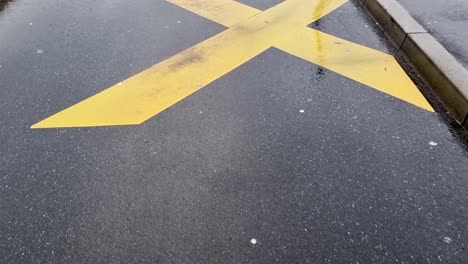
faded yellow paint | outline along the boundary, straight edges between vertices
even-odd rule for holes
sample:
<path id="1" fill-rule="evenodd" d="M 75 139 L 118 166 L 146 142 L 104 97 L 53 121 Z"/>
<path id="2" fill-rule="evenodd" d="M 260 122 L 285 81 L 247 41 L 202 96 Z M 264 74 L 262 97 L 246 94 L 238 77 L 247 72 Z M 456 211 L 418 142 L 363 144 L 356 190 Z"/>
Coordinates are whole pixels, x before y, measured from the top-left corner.
<path id="1" fill-rule="evenodd" d="M 425 101 L 415 86 L 402 71 L 391 56 L 307 28 L 306 26 L 329 13 L 348 0 L 288 0 L 263 12 L 233 1 L 223 0 L 206 0 L 200 1 L 178 0 L 169 1 L 231 28 L 144 71 L 130 78 L 125 81 L 56 114 L 32 126 L 32 128 L 108 126 L 113 125 L 131 125 L 140 124 L 217 79 L 271 47 L 276 46 L 294 55 L 318 64 L 351 78 L 415 104 L 429 110 L 433 109 L 421 103 L 421 99 Z M 409 99 L 397 89 L 413 90 Z M 342 42 L 346 53 L 349 48 L 356 53 L 343 54 L 342 46 L 332 42 Z M 371 74 L 376 72 L 380 75 L 366 77 L 366 70 Z M 373 69 L 379 67 L 388 68 L 383 72 Z M 398 83 L 392 88 L 389 82 Z M 404 78 L 403 81 L 388 78 Z M 416 103 L 410 101 L 417 97 Z"/>

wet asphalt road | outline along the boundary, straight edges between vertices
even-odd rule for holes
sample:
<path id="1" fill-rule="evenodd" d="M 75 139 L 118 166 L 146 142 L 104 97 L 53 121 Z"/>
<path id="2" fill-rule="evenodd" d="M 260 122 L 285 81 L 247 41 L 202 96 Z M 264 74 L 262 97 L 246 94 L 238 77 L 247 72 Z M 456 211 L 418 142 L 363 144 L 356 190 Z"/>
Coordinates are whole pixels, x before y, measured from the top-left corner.
<path id="1" fill-rule="evenodd" d="M 113 0 L 96 1 L 19 0 L 7 2 L 0 14 L 0 263 L 468 263 L 468 155 L 465 133 L 456 128 L 425 85 L 413 74 L 423 92 L 439 112 L 431 113 L 273 48 L 265 52 L 140 126 L 33 130 L 29 128 L 35 122 L 100 91 L 222 31 L 224 27 L 164 1 L 144 0 L 133 1 Z M 356 2 L 352 1 L 310 26 L 320 30 L 400 57 Z M 280 1 L 242 0 L 247 4 L 264 10 Z"/>

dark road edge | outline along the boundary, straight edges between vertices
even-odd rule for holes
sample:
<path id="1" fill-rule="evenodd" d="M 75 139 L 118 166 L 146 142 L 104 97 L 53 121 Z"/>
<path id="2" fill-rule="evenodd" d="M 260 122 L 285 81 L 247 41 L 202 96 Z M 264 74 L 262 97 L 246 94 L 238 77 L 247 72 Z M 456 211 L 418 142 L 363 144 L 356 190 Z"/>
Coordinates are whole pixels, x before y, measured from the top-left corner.
<path id="1" fill-rule="evenodd" d="M 458 124 L 468 129 L 468 72 L 443 46 L 412 17 L 406 9 L 395 0 L 358 0 L 373 17 L 386 34 L 406 56 L 416 69 L 423 77 L 448 109 Z"/>

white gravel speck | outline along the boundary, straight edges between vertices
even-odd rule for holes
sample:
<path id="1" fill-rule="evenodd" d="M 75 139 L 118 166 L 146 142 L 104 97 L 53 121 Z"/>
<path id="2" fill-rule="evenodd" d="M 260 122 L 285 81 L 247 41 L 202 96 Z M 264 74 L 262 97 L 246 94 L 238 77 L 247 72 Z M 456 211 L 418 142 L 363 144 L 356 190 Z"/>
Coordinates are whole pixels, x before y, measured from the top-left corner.
<path id="1" fill-rule="evenodd" d="M 41 54 L 45 53 L 44 52 L 42 49 L 38 49 L 37 48 L 36 53 Z"/>
<path id="2" fill-rule="evenodd" d="M 304 113 L 305 111 L 301 109 L 302 110 L 299 110 L 300 113 Z"/>
<path id="3" fill-rule="evenodd" d="M 439 144 L 433 141 L 432 141 L 428 143 L 430 144 L 429 145 L 433 146 L 437 146 Z"/>
<path id="4" fill-rule="evenodd" d="M 257 242 L 258 241 L 254 238 L 253 238 L 250 240 L 251 244 L 255 245 Z"/>
<path id="5" fill-rule="evenodd" d="M 453 240 L 449 237 L 444 237 L 443 241 L 446 243 L 451 243 L 452 241 Z"/>

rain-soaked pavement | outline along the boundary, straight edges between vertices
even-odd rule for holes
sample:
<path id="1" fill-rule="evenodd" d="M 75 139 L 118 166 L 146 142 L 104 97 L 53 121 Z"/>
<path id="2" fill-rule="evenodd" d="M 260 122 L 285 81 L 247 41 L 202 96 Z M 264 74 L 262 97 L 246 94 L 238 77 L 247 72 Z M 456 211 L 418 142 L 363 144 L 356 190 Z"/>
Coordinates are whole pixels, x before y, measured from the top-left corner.
<path id="1" fill-rule="evenodd" d="M 323 32 L 395 55 L 435 109 L 435 113 L 417 107 L 275 48 L 270 48 L 197 92 L 140 125 L 76 128 L 30 129 L 31 125 L 225 30 L 222 26 L 166 1 L 144 0 L 63 1 L 59 0 L 17 0 L 0 2 L 0 263 L 468 263 L 468 158 L 466 134 L 453 123 L 428 88 L 401 59 L 357 1 L 350 1 L 310 26 Z M 264 10 L 282 1 L 242 0 L 244 4 Z"/>

